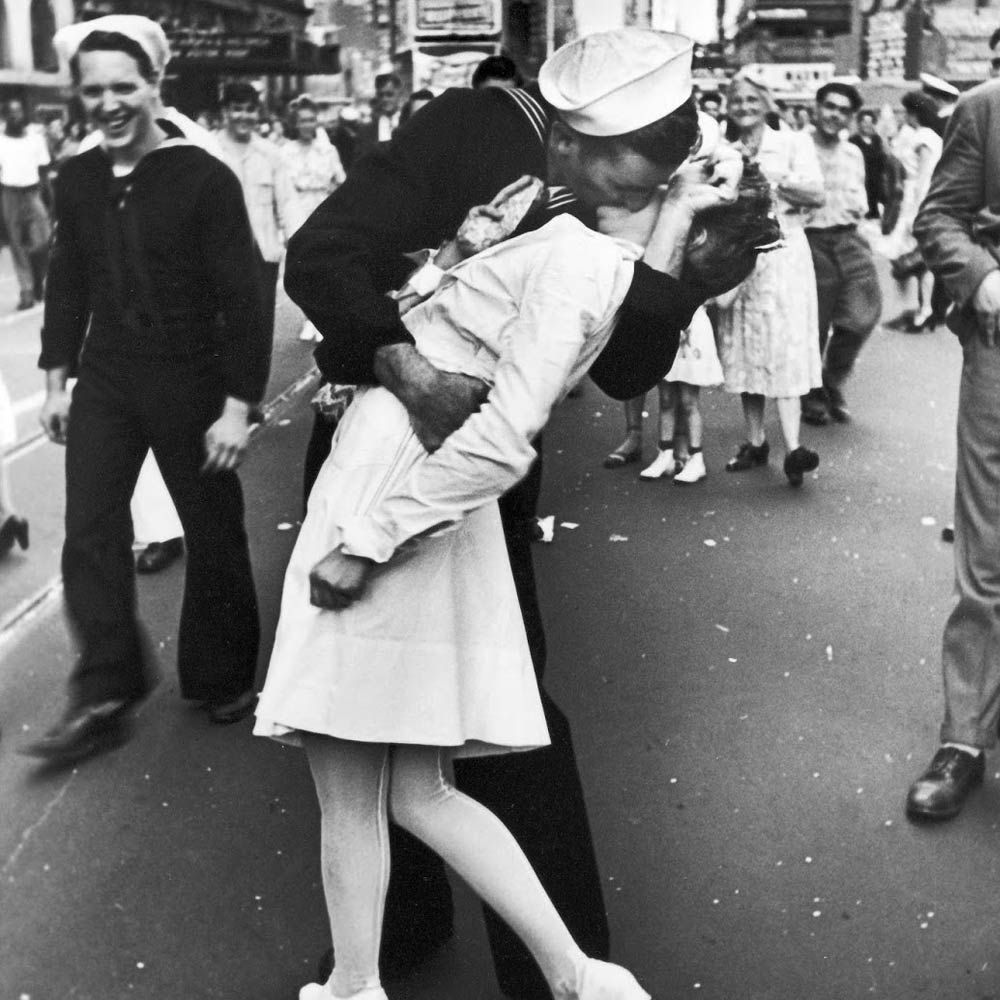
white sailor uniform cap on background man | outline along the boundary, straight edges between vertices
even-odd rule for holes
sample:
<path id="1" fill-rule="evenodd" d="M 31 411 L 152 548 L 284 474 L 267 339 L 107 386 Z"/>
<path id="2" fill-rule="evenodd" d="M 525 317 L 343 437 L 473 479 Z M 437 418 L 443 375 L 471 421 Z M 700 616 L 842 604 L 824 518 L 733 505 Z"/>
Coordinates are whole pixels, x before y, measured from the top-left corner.
<path id="1" fill-rule="evenodd" d="M 69 24 L 57 31 L 53 39 L 54 47 L 62 60 L 68 62 L 77 52 L 84 39 L 94 31 L 115 32 L 130 38 L 140 46 L 149 58 L 155 73 L 161 77 L 170 58 L 169 40 L 159 23 L 141 15 L 115 14 L 104 16 L 91 20 Z"/>
<path id="2" fill-rule="evenodd" d="M 542 95 L 559 113 L 566 125 L 583 134 L 594 136 L 616 136 L 642 128 L 675 111 L 692 95 L 692 65 L 693 41 L 683 35 L 640 28 L 624 28 L 585 36 L 560 48 L 541 67 L 538 80 Z"/>
<path id="3" fill-rule="evenodd" d="M 960 91 L 954 86 L 941 78 L 929 73 L 921 73 L 919 77 L 922 85 L 922 89 L 930 95 L 943 98 L 950 100 L 957 100 L 960 95 Z"/>

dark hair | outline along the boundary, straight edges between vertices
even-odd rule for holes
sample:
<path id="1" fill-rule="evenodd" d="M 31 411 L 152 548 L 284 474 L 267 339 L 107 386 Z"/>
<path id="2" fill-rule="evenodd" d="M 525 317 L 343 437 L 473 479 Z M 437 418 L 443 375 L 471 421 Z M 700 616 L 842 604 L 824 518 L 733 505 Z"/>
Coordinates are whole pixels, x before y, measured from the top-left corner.
<path id="1" fill-rule="evenodd" d="M 396 89 L 402 89 L 402 81 L 399 76 L 394 73 L 382 73 L 375 76 L 374 85 L 376 89 L 391 83 Z"/>
<path id="2" fill-rule="evenodd" d="M 817 102 L 822 102 L 828 94 L 835 93 L 847 99 L 850 103 L 852 112 L 857 112 L 863 103 L 860 95 L 856 88 L 849 84 L 836 81 L 830 81 L 820 87 L 816 94 L 816 98 Z"/>
<path id="3" fill-rule="evenodd" d="M 493 55 L 485 58 L 478 64 L 471 78 L 471 87 L 479 89 L 485 81 L 491 79 L 512 81 L 519 88 L 524 81 L 514 61 L 506 55 Z"/>
<path id="4" fill-rule="evenodd" d="M 119 32 L 94 30 L 84 37 L 74 55 L 70 59 L 69 65 L 72 81 L 77 85 L 80 79 L 79 55 L 86 52 L 103 51 L 119 51 L 133 58 L 141 75 L 148 81 L 153 82 L 159 78 L 148 54 L 136 40 Z"/>
<path id="5" fill-rule="evenodd" d="M 746 161 L 736 201 L 707 209 L 697 214 L 691 227 L 681 277 L 682 282 L 695 285 L 708 295 L 718 295 L 735 287 L 753 271 L 759 254 L 773 248 L 783 234 L 774 212 L 769 183 L 756 163 Z"/>
<path id="6" fill-rule="evenodd" d="M 404 124 L 413 115 L 415 102 L 428 102 L 434 99 L 436 95 L 429 89 L 423 88 L 412 93 L 403 108 L 400 114 L 400 125 Z"/>
<path id="7" fill-rule="evenodd" d="M 250 83 L 243 81 L 235 81 L 226 84 L 223 90 L 221 101 L 222 106 L 226 107 L 235 104 L 248 104 L 256 108 L 260 103 L 260 96 L 257 90 Z"/>
<path id="8" fill-rule="evenodd" d="M 937 104 L 932 98 L 920 91 L 909 91 L 902 96 L 901 103 L 905 110 L 915 115 L 919 124 L 924 127 L 934 128 L 937 124 L 939 111 Z"/>
<path id="9" fill-rule="evenodd" d="M 878 116 L 875 110 L 871 108 L 863 108 L 857 112 L 857 118 L 859 121 L 864 118 L 869 118 L 873 121 L 877 121 Z"/>
<path id="10" fill-rule="evenodd" d="M 623 148 L 639 154 L 660 166 L 677 165 L 687 158 L 699 136 L 698 113 L 693 93 L 682 105 L 666 116 L 650 124 L 636 130 L 615 136 L 601 137 L 586 135 L 571 129 L 579 140 L 581 152 L 585 155 L 611 155 Z"/>
<path id="11" fill-rule="evenodd" d="M 317 110 L 316 104 L 306 95 L 302 95 L 291 102 L 288 109 L 293 116 L 301 110 L 311 111 L 315 113 Z"/>

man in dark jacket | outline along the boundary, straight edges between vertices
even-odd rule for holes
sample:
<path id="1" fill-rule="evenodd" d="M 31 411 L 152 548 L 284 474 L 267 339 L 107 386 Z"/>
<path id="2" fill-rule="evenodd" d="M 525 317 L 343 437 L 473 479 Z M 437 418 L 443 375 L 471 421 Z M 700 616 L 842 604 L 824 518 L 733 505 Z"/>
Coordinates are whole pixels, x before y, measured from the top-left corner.
<path id="1" fill-rule="evenodd" d="M 285 288 L 324 335 L 315 357 L 327 380 L 344 383 L 380 381 L 405 404 L 427 450 L 436 448 L 483 401 L 482 385 L 462 376 L 440 373 L 421 358 L 385 291 L 400 286 L 413 267 L 405 252 L 436 246 L 453 234 L 471 206 L 488 203 L 501 188 L 527 173 L 549 179 L 549 205 L 527 224 L 538 225 L 555 212 L 570 211 L 589 221 L 597 205 L 614 204 L 636 210 L 647 203 L 659 184 L 670 184 L 664 203 L 676 222 L 673 251 L 663 272 L 640 263 L 616 333 L 590 373 L 603 390 L 624 399 L 652 387 L 671 366 L 680 334 L 705 294 L 678 281 L 688 229 L 697 210 L 735 198 L 740 166 L 738 158 L 715 178 L 704 165 L 673 176 L 699 134 L 690 78 L 691 42 L 678 36 L 630 29 L 586 38 L 557 52 L 541 71 L 542 91 L 492 88 L 446 91 L 413 117 L 387 146 L 380 146 L 355 165 L 345 184 L 320 206 L 289 243 Z M 589 955 L 608 953 L 608 928 L 568 721 L 542 689 L 552 746 L 530 754 L 462 761 L 455 769 L 458 786 L 497 813 L 522 845 L 575 938 Z M 410 966 L 451 933 L 450 902 L 440 861 L 396 835 L 382 949 L 384 975 Z M 537 470 L 500 501 L 508 550 L 536 671 L 541 678 L 545 662 L 545 638 L 537 601 L 527 525 L 539 483 Z M 502 991 L 519 1000 L 547 1000 L 550 994 L 530 955 L 494 915 L 488 913 L 488 929 Z M 329 450 L 331 428 L 318 419 L 306 458 L 306 494 Z"/>
<path id="2" fill-rule="evenodd" d="M 934 171 L 930 187 L 913 226 L 925 260 L 955 304 L 947 322 L 962 343 L 963 356 L 957 422 L 957 454 L 954 537 L 955 578 L 958 598 L 944 628 L 942 656 L 944 707 L 939 746 L 926 771 L 911 785 L 906 802 L 907 815 L 916 820 L 947 820 L 959 814 L 969 794 L 983 782 L 986 751 L 996 747 L 1000 702 L 1000 552 L 996 530 L 1000 521 L 1000 465 L 997 448 L 1000 432 L 1000 254 L 1000 135 L 994 124 L 1000 111 L 1000 80 L 992 80 L 961 96 L 948 123 L 942 155 Z"/>

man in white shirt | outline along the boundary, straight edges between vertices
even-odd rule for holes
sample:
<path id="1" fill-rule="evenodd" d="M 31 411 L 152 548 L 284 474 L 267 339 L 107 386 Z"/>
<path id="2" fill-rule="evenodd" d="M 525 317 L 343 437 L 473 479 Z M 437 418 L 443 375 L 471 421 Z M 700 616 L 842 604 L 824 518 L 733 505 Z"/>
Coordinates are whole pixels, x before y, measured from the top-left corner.
<path id="1" fill-rule="evenodd" d="M 51 161 L 44 137 L 30 131 L 23 105 L 19 100 L 8 101 L 5 112 L 6 133 L 0 137 L 0 202 L 20 290 L 18 310 L 29 309 L 43 298 L 43 285 L 47 262 L 47 252 L 51 228 L 47 211 L 41 197 L 41 187 L 45 169 Z"/>

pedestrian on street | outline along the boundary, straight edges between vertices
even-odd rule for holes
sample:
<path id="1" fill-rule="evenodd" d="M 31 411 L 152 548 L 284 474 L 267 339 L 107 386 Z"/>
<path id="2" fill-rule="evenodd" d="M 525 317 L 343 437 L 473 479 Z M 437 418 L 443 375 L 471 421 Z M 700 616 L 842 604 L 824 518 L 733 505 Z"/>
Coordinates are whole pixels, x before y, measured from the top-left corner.
<path id="1" fill-rule="evenodd" d="M 658 421 L 659 441 L 657 454 L 652 463 L 640 472 L 640 477 L 649 480 L 667 476 L 679 484 L 690 484 L 704 479 L 707 474 L 703 452 L 703 422 L 699 404 L 701 388 L 722 384 L 723 375 L 717 354 L 712 324 L 704 308 L 698 308 L 689 326 L 682 334 L 674 364 L 658 386 L 659 417 Z M 628 426 L 638 426 L 641 440 L 645 395 L 625 402 L 626 419 Z"/>
<path id="2" fill-rule="evenodd" d="M 877 115 L 875 111 L 869 108 L 860 110 L 856 117 L 856 132 L 848 140 L 856 146 L 862 154 L 865 170 L 865 186 L 868 203 L 867 219 L 881 219 L 882 206 L 888 203 L 889 197 L 886 188 L 886 177 L 888 170 L 886 159 L 887 153 L 883 140 L 876 130 Z"/>
<path id="3" fill-rule="evenodd" d="M 824 425 L 831 419 L 844 424 L 851 418 L 842 390 L 867 339 L 881 318 L 882 302 L 881 288 L 870 244 L 858 231 L 858 223 L 865 217 L 868 207 L 865 160 L 858 147 L 842 137 L 862 102 L 857 89 L 850 85 L 834 81 L 824 85 L 817 92 L 813 138 L 823 178 L 826 201 L 809 216 L 805 229 L 816 275 L 818 310 L 818 341 L 823 363 L 822 386 L 809 392 L 802 400 L 802 419 L 809 424 Z"/>
<path id="4" fill-rule="evenodd" d="M 996 404 L 1000 383 L 1000 265 L 1000 135 L 992 125 L 1000 111 L 1000 80 L 992 80 L 960 97 L 946 131 L 943 152 L 913 228 L 925 259 L 955 303 L 948 322 L 961 341 L 963 356 L 957 423 L 957 468 L 955 498 L 954 550 L 957 601 L 944 628 L 943 645 L 944 717 L 940 732 L 941 744 L 926 771 L 911 786 L 905 804 L 912 819 L 949 819 L 959 813 L 971 791 L 983 781 L 986 751 L 996 746 L 1000 704 L 1000 555 L 995 533 L 1000 520 L 1000 466 L 997 449 L 1000 438 L 1000 412 Z"/>
<path id="5" fill-rule="evenodd" d="M 7 101 L 4 113 L 5 131 L 0 136 L 0 203 L 20 291 L 17 310 L 26 310 L 42 300 L 51 227 L 42 192 L 51 160 L 44 135 L 30 129 L 22 102 L 18 100 Z"/>
<path id="6" fill-rule="evenodd" d="M 448 785 L 442 770 L 455 758 L 529 750 L 549 741 L 495 501 L 524 475 L 536 457 L 532 444 L 557 401 L 580 379 L 609 336 L 644 246 L 649 261 L 665 268 L 679 237 L 675 206 L 692 203 L 708 175 L 699 166 L 676 178 L 639 213 L 601 209 L 599 235 L 568 215 L 481 252 L 448 270 L 436 292 L 404 317 L 418 350 L 434 365 L 490 384 L 488 401 L 431 455 L 418 440 L 404 406 L 384 387 L 360 389 L 339 426 L 335 443 L 312 491 L 308 511 L 285 578 L 281 615 L 254 732 L 305 747 L 323 812 L 323 868 L 337 960 L 329 983 L 302 990 L 301 997 L 383 997 L 378 965 L 380 912 L 390 864 L 386 829 L 388 814 L 444 857 L 526 941 L 555 998 L 649 999 L 624 969 L 587 958 L 569 933 L 516 842 L 495 816 Z M 666 63 L 656 79 L 641 78 L 630 97 L 658 114 L 670 92 L 687 93 Z M 663 133 L 679 166 L 698 133 L 694 106 L 685 100 L 687 113 Z M 750 271 L 762 232 L 746 233 L 739 279 Z M 600 128 L 605 122 L 601 107 L 574 120 L 576 128 Z M 673 59 L 690 59 L 690 46 L 678 36 Z M 723 268 L 701 270 L 706 286 Z"/>
<path id="7" fill-rule="evenodd" d="M 294 138 L 288 140 L 281 148 L 295 196 L 294 216 L 290 223 L 291 232 L 295 231 L 305 220 L 346 178 L 337 149 L 318 125 L 316 106 L 308 97 L 303 96 L 294 101 L 291 108 L 295 130 Z M 314 325 L 306 318 L 298 339 L 305 341 L 319 341 L 320 334 Z"/>
<path id="8" fill-rule="evenodd" d="M 16 415 L 5 383 L 0 372 L 0 560 L 8 555 L 16 542 L 22 550 L 27 550 L 29 543 L 29 528 L 28 521 L 19 515 L 13 494 L 10 478 L 10 472 L 5 452 L 17 442 Z"/>
<path id="9" fill-rule="evenodd" d="M 233 722 L 252 711 L 259 633 L 257 606 L 243 517 L 243 497 L 236 469 L 246 449 L 249 411 L 262 397 L 269 367 L 270 334 L 262 322 L 253 240 L 239 184 L 222 162 L 183 139 L 178 129 L 158 117 L 159 85 L 170 51 L 160 25 L 141 16 L 114 15 L 62 28 L 55 38 L 70 66 L 76 94 L 103 138 L 102 144 L 64 164 L 55 190 L 56 229 L 43 324 L 40 366 L 46 373 L 47 396 L 40 417 L 49 438 L 66 446 L 66 534 L 62 563 L 66 607 L 82 648 L 70 679 L 69 703 L 62 720 L 26 751 L 58 765 L 70 763 L 127 739 L 131 714 L 154 685 L 154 668 L 137 616 L 129 500 L 146 452 L 151 447 L 184 524 L 188 554 L 178 645 L 181 695 L 205 704 L 213 722 Z M 78 377 L 71 399 L 65 385 L 71 373 Z"/>
<path id="10" fill-rule="evenodd" d="M 775 399 L 785 447 L 784 472 L 791 486 L 802 486 L 804 474 L 818 468 L 818 454 L 800 444 L 801 396 L 821 384 L 821 361 L 816 333 L 818 321 L 815 271 L 802 223 L 804 210 L 824 204 L 822 175 L 810 132 L 771 128 L 766 123 L 767 114 L 775 112 L 773 99 L 765 83 L 742 72 L 730 84 L 727 101 L 731 138 L 743 154 L 758 166 L 772 186 L 786 246 L 759 258 L 754 272 L 735 292 L 719 301 L 718 334 L 726 391 L 740 394 L 748 437 L 725 467 L 734 473 L 766 465 L 770 450 L 764 426 L 765 401 Z"/>
<path id="11" fill-rule="evenodd" d="M 345 163 L 347 170 L 378 145 L 389 141 L 399 127 L 404 95 L 402 80 L 395 73 L 382 73 L 375 77 L 375 95 L 371 107 L 371 119 L 357 129 L 351 144 L 349 158 Z"/>
<path id="12" fill-rule="evenodd" d="M 424 445 L 432 451 L 477 408 L 482 398 L 482 384 L 439 372 L 421 360 L 386 291 L 401 284 L 413 266 L 405 252 L 449 238 L 467 212 L 525 173 L 569 186 L 550 190 L 549 204 L 526 223 L 536 227 L 553 215 L 571 210 L 592 219 L 592 207 L 609 201 L 642 208 L 658 184 L 668 181 L 674 164 L 658 164 L 658 146 L 634 133 L 636 148 L 577 133 L 534 88 L 523 90 L 454 88 L 437 97 L 355 170 L 290 241 L 285 282 L 290 295 L 316 324 L 324 338 L 316 352 L 317 364 L 331 383 L 384 384 L 405 404 Z M 542 699 L 552 746 L 532 754 L 458 761 L 455 771 L 458 788 L 489 807 L 514 832 L 575 938 L 589 955 L 608 955 L 607 921 L 568 721 L 542 689 Z M 599 385 L 620 400 L 655 386 L 672 363 L 680 333 L 706 294 L 679 281 L 679 266 L 667 275 L 639 262 L 615 332 L 589 372 Z M 383 971 L 408 972 L 452 934 L 450 894 L 441 861 L 392 825 L 393 874 L 389 885 L 382 953 Z M 539 462 L 524 480 L 500 501 L 505 537 L 536 674 L 542 676 L 547 652 L 531 562 L 531 526 L 540 478 Z M 502 991 L 512 997 L 543 1000 L 551 994 L 533 959 L 494 913 L 487 913 L 487 926 Z M 656 57 L 659 35 L 632 29 L 592 38 L 591 44 L 605 44 L 610 66 L 648 65 Z M 330 447 L 331 426 L 318 417 L 306 459 L 305 484 L 307 496 Z M 727 179 L 714 196 L 734 198 L 740 163 L 729 159 Z M 630 132 L 633 110 L 621 102 L 612 135 Z M 569 122 L 580 100 L 571 93 L 558 96 Z"/>
<path id="13" fill-rule="evenodd" d="M 894 262 L 894 275 L 900 280 L 907 281 L 912 277 L 917 279 L 918 310 L 908 321 L 907 332 L 918 333 L 932 328 L 938 322 L 933 312 L 933 274 L 927 269 L 919 252 L 913 230 L 913 222 L 929 187 L 935 166 L 941 154 L 942 143 L 937 131 L 937 104 L 926 95 L 916 90 L 903 94 L 902 103 L 905 114 L 905 124 L 894 141 L 893 150 L 905 170 L 904 195 L 896 227 L 883 244 L 883 252 Z"/>
<path id="14" fill-rule="evenodd" d="M 223 160 L 232 170 L 240 181 L 258 252 L 256 269 L 268 338 L 273 336 L 276 307 L 277 282 L 281 259 L 288 237 L 297 229 L 296 194 L 280 147 L 257 134 L 260 117 L 260 95 L 251 84 L 239 81 L 225 85 L 222 98 L 224 129 L 218 136 Z"/>

